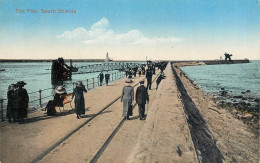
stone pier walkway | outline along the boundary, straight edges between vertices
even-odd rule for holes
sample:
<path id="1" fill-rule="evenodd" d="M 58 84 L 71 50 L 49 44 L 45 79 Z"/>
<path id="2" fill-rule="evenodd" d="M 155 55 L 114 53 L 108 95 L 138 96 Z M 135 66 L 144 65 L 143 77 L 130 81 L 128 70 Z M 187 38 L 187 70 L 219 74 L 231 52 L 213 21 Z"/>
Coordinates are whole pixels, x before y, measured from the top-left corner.
<path id="1" fill-rule="evenodd" d="M 43 111 L 39 111 L 30 115 L 28 119 L 28 123 L 22 124 L 13 124 L 5 123 L 0 125 L 0 161 L 4 163 L 7 162 L 18 162 L 25 163 L 34 161 L 39 162 L 90 162 L 107 140 L 122 120 L 122 104 L 120 100 L 116 101 L 103 112 L 81 128 L 76 132 L 57 145 L 53 150 L 49 148 L 56 144 L 69 133 L 87 121 L 114 100 L 120 96 L 125 79 L 112 82 L 109 86 L 100 87 L 85 94 L 86 106 L 86 118 L 77 119 L 75 114 L 68 112 L 71 108 L 70 104 L 65 105 L 64 112 L 58 114 L 58 116 L 46 116 Z M 155 81 L 152 86 L 152 90 L 149 90 L 150 102 L 146 107 L 147 119 L 144 121 L 139 120 L 138 113 L 138 105 L 134 108 L 131 120 L 124 121 L 122 125 L 117 132 L 98 157 L 97 162 L 193 162 L 197 162 L 197 159 L 186 120 L 181 102 L 179 98 L 172 72 L 169 64 L 165 71 L 166 78 L 161 83 L 157 91 Z M 133 80 L 133 86 L 145 77 L 138 77 Z M 153 79 L 158 75 L 156 74 Z"/>

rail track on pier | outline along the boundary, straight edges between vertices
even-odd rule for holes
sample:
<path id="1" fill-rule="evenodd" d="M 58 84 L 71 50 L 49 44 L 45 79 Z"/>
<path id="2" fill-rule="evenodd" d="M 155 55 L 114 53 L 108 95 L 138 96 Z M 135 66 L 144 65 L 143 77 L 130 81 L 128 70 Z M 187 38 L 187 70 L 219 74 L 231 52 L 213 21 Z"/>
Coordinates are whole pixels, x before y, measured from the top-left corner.
<path id="1" fill-rule="evenodd" d="M 116 98 L 111 102 L 104 107 L 93 116 L 88 119 L 83 123 L 75 128 L 70 132 L 63 137 L 57 141 L 47 149 L 44 151 L 34 159 L 30 162 L 41 162 L 44 158 L 58 147 L 64 142 L 68 139 L 74 135 L 78 132 L 85 126 L 90 123 L 93 119 L 95 119 L 101 115 L 109 108 L 115 103 L 119 100 L 120 100 L 121 96 L 120 96 Z M 96 162 L 105 150 L 108 145 L 123 125 L 126 119 L 122 118 L 121 119 L 116 127 L 105 141 L 96 154 L 91 158 L 90 162 Z M 152 79 L 152 83 L 156 80 L 159 75 L 158 73 L 156 76 L 155 74 L 153 81 Z M 134 89 L 139 83 L 136 83 L 138 84 L 133 85 Z M 133 109 L 136 105 L 136 102 L 133 107 Z"/>

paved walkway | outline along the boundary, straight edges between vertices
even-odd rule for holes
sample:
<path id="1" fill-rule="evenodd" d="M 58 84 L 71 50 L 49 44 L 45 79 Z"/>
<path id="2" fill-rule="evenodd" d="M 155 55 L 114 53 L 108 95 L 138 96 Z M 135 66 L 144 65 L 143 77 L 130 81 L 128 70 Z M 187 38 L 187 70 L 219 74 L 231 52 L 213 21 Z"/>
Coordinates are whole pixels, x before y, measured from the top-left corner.
<path id="1" fill-rule="evenodd" d="M 100 87 L 88 92 L 85 96 L 87 110 L 86 111 L 86 117 L 78 120 L 75 114 L 68 111 L 72 109 L 71 108 L 70 104 L 66 104 L 64 108 L 64 112 L 60 113 L 56 116 L 48 116 L 42 111 L 38 111 L 29 115 L 28 122 L 24 124 L 12 123 L 1 123 L 0 130 L 0 161 L 5 162 L 29 162 L 33 160 L 62 138 L 92 117 L 102 109 L 114 100 L 121 95 L 122 88 L 124 85 L 125 78 L 111 83 L 107 86 Z M 145 77 L 136 77 L 133 84 L 136 84 Z M 107 114 L 111 111 L 108 110 L 101 114 Z M 105 129 L 108 126 L 104 124 Z M 95 139 L 95 136 L 92 136 L 93 140 Z M 58 108 L 56 112 L 59 112 Z M 98 135 L 95 132 L 94 135 Z"/>
<path id="2" fill-rule="evenodd" d="M 85 94 L 86 104 L 87 109 L 86 118 L 76 119 L 76 115 L 68 112 L 71 108 L 69 104 L 65 106 L 65 111 L 58 116 L 51 117 L 44 115 L 42 111 L 37 112 L 30 115 L 28 123 L 22 125 L 5 123 L 5 125 L 0 126 L 0 132 L 1 136 L 0 143 L 0 160 L 3 162 L 31 162 L 41 155 L 44 156 L 38 161 L 43 162 L 90 162 L 116 128 L 122 119 L 122 104 L 119 100 L 112 104 L 103 112 L 61 143 L 53 150 L 47 150 L 52 146 L 69 133 L 87 121 L 115 99 L 120 96 L 125 79 L 121 79 L 110 84 L 110 86 L 104 86 L 91 91 Z M 97 161 L 98 162 L 193 162 L 197 162 L 195 151 L 193 146 L 181 103 L 179 99 L 177 90 L 170 66 L 169 64 L 165 71 L 166 79 L 162 80 L 158 90 L 155 90 L 156 83 L 153 83 L 152 90 L 149 90 L 150 102 L 146 108 L 147 118 L 144 122 L 138 119 L 138 105 L 134 110 L 131 120 L 125 121 L 112 140 L 108 142 Z M 143 77 L 134 79 L 133 85 L 137 84 Z M 44 155 L 43 151 L 48 151 Z M 153 78 L 157 77 L 154 74 Z"/>
<path id="3" fill-rule="evenodd" d="M 133 154 L 128 157 L 128 162 L 143 162 L 141 163 L 150 162 L 197 162 L 196 154 L 194 149 L 193 144 L 188 127 L 181 102 L 178 97 L 178 93 L 175 82 L 170 65 L 169 63 L 165 71 L 166 79 L 162 80 L 162 81 L 156 94 L 154 102 L 148 113 L 148 117 L 144 126 L 140 134 Z"/>

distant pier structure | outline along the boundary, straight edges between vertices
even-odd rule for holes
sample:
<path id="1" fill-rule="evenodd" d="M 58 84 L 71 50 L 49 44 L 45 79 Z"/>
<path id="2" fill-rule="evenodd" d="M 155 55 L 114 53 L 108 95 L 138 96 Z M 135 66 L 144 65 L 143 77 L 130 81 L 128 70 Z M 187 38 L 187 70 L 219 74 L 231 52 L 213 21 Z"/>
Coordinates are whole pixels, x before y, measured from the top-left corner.
<path id="1" fill-rule="evenodd" d="M 79 67 L 79 72 L 76 73 L 76 74 L 91 73 L 105 71 L 120 70 L 122 71 L 126 69 L 124 68 L 131 68 L 140 67 L 142 65 L 147 64 L 143 61 L 129 62 L 120 61 L 122 62 L 107 62 L 96 64 L 95 64 L 84 66 Z"/>

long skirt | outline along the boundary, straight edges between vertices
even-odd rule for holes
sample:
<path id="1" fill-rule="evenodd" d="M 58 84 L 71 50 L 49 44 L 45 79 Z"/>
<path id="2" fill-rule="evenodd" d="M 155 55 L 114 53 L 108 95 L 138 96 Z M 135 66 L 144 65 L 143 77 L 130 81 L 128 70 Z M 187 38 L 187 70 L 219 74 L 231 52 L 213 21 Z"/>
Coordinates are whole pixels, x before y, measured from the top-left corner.
<path id="1" fill-rule="evenodd" d="M 129 116 L 128 113 L 129 108 L 132 103 L 132 100 L 131 99 L 127 100 L 129 99 L 123 99 L 123 116 L 127 116 L 128 117 Z"/>
<path id="2" fill-rule="evenodd" d="M 75 106 L 76 114 L 85 114 L 85 102 L 84 97 L 77 97 L 79 98 L 75 97 Z"/>

